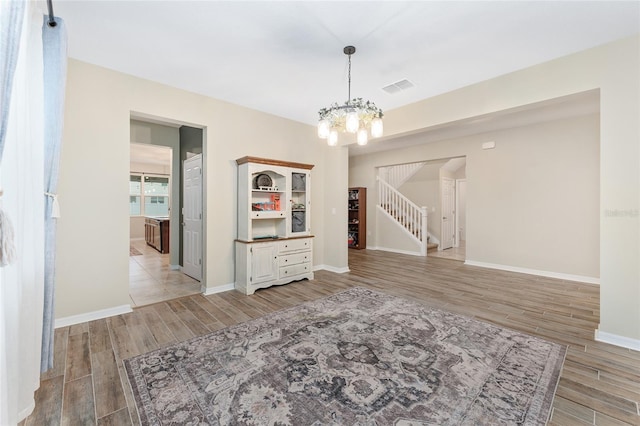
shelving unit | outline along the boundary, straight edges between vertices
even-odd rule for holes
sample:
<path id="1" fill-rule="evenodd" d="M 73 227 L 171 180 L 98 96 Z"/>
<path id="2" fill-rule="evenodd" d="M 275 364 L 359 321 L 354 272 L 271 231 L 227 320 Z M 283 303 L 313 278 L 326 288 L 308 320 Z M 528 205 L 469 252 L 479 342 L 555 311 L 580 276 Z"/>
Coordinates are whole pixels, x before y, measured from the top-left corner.
<path id="1" fill-rule="evenodd" d="M 362 187 L 355 187 L 348 190 L 348 247 L 355 249 L 366 249 L 366 188 Z"/>
<path id="2" fill-rule="evenodd" d="M 237 160 L 238 168 L 238 236 L 236 240 L 236 274 L 235 289 L 248 295 L 253 293 L 256 289 L 303 279 L 313 279 L 312 264 L 312 236 L 310 230 L 310 182 L 312 165 L 253 157 L 244 157 Z"/>

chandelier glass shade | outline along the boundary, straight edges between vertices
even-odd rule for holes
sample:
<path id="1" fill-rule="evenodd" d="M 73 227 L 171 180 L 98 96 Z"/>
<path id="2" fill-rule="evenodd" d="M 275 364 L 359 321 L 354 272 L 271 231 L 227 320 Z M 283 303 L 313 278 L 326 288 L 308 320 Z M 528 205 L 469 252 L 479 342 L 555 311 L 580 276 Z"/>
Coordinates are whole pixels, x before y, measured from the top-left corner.
<path id="1" fill-rule="evenodd" d="M 382 120 L 383 114 L 381 109 L 376 106 L 373 102 L 359 98 L 355 98 L 351 99 L 351 55 L 357 50 L 352 46 L 347 46 L 342 50 L 349 58 L 348 85 L 348 100 L 343 104 L 333 103 L 330 107 L 319 109 L 318 136 L 323 139 L 327 139 L 328 145 L 333 146 L 337 145 L 339 132 L 355 133 L 358 145 L 366 145 L 369 139 L 369 134 L 374 138 L 382 136 L 383 132 L 383 125 Z"/>

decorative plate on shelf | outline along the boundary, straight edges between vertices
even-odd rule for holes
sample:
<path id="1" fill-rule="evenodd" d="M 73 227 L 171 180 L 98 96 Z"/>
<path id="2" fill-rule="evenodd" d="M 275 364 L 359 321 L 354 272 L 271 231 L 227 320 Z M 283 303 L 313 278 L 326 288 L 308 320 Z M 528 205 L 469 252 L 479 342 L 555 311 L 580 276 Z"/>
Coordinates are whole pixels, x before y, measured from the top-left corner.
<path id="1" fill-rule="evenodd" d="M 260 174 L 256 176 L 254 181 L 255 185 L 254 185 L 256 189 L 260 188 L 261 187 L 272 187 L 272 180 L 270 176 L 266 174 Z"/>

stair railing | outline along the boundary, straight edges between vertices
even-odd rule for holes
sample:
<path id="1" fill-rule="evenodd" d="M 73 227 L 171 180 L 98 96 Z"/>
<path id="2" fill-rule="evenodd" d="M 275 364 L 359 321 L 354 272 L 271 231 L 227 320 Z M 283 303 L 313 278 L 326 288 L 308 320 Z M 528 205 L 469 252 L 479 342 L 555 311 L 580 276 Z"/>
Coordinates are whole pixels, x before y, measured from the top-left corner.
<path id="1" fill-rule="evenodd" d="M 422 256 L 427 254 L 427 208 L 418 206 L 394 188 L 381 177 L 379 175 L 378 180 L 378 206 L 388 213 L 396 222 L 402 226 L 420 243 Z"/>
<path id="2" fill-rule="evenodd" d="M 421 162 L 417 163 L 409 163 L 391 166 L 379 167 L 379 177 L 382 179 L 394 188 L 398 188 L 409 179 L 424 166 L 425 162 Z"/>

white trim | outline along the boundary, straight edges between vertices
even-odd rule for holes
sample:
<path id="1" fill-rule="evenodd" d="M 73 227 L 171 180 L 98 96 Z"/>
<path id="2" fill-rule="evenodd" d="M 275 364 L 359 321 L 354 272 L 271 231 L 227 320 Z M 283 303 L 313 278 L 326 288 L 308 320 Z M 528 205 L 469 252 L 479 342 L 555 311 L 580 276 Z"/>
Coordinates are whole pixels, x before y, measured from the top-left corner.
<path id="1" fill-rule="evenodd" d="M 224 285 L 210 288 L 207 288 L 203 293 L 205 296 L 214 294 L 228 291 L 236 289 L 235 288 L 235 284 L 233 283 L 232 283 Z"/>
<path id="2" fill-rule="evenodd" d="M 181 265 L 170 265 L 170 270 L 174 270 L 181 271 L 182 269 L 181 270 Z"/>
<path id="3" fill-rule="evenodd" d="M 454 236 L 455 234 L 454 243 L 454 247 L 460 247 L 460 229 L 459 222 L 460 224 L 459 217 L 459 203 L 460 185 L 462 182 L 466 183 L 466 178 L 459 179 L 455 179 L 455 225 Z"/>
<path id="4" fill-rule="evenodd" d="M 444 239 L 443 235 L 444 223 L 443 201 L 444 185 L 445 180 L 451 181 L 453 184 L 453 198 L 454 198 L 453 202 L 454 206 L 453 207 L 454 211 L 453 218 L 453 234 L 454 238 L 453 239 L 452 246 L 446 249 L 456 247 L 456 240 L 455 236 L 457 232 L 457 214 L 455 213 L 457 206 L 457 199 L 456 190 L 457 192 L 456 179 L 440 175 L 439 179 L 439 186 L 440 196 L 439 200 L 440 206 L 440 237 Z M 438 252 L 443 250 L 442 246 L 444 241 L 440 241 L 438 247 Z"/>
<path id="5" fill-rule="evenodd" d="M 58 328 L 95 320 L 128 313 L 133 311 L 131 305 L 122 305 L 114 307 L 100 310 L 56 319 L 55 322 L 55 328 Z"/>
<path id="6" fill-rule="evenodd" d="M 345 267 L 339 268 L 328 265 L 317 265 L 313 267 L 313 271 L 324 270 L 331 272 L 338 273 L 346 273 L 351 271 L 348 267 L 349 266 Z"/>
<path id="7" fill-rule="evenodd" d="M 555 272 L 532 269 L 512 266 L 489 263 L 473 261 L 474 260 L 466 260 L 465 265 L 475 266 L 480 267 L 507 271 L 541 276 L 558 279 L 600 285 L 600 278 L 577 275 Z"/>
<path id="8" fill-rule="evenodd" d="M 418 252 L 420 251 L 411 251 L 395 249 L 383 247 L 369 247 L 368 245 L 367 249 L 370 250 L 375 250 L 391 252 L 400 254 L 413 255 L 413 256 L 428 257 Z"/>
<path id="9" fill-rule="evenodd" d="M 640 351 L 640 340 L 617 335 L 601 331 L 596 328 L 594 337 L 596 341 L 607 343 L 618 346 L 638 351 Z"/>

